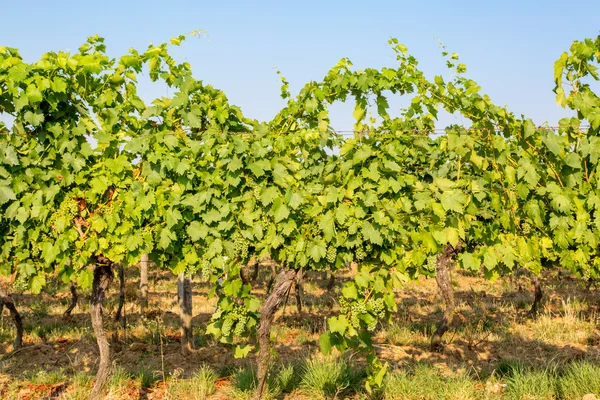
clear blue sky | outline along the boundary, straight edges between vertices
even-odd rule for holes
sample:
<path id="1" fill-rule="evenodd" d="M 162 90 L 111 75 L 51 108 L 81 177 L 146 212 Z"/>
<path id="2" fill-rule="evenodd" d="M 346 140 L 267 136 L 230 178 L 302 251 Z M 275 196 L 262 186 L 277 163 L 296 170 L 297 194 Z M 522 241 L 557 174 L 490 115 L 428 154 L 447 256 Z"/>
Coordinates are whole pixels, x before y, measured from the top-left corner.
<path id="1" fill-rule="evenodd" d="M 300 1 L 134 1 L 130 0 L 80 1 L 17 0 L 3 2 L 0 22 L 0 45 L 18 47 L 28 62 L 37 59 L 44 51 L 75 49 L 90 35 L 104 36 L 111 56 L 120 56 L 130 47 L 145 48 L 149 42 L 159 43 L 179 34 L 196 29 L 206 29 L 210 38 L 192 40 L 176 51 L 179 59 L 186 59 L 192 64 L 196 77 L 224 90 L 232 102 L 242 107 L 246 115 L 262 120 L 269 120 L 284 103 L 279 98 L 279 82 L 273 67 L 279 68 L 291 83 L 292 90 L 296 90 L 307 81 L 320 78 L 342 57 L 350 57 L 358 68 L 393 65 L 394 57 L 386 43 L 389 37 L 397 37 L 419 59 L 421 68 L 430 76 L 445 71 L 435 36 L 452 51 L 457 51 L 468 67 L 468 76 L 476 80 L 496 103 L 509 106 L 512 111 L 533 118 L 536 123 L 548 122 L 554 124 L 567 113 L 556 105 L 552 91 L 553 62 L 574 40 L 599 35 L 600 0 L 581 0 L 576 3 L 549 0 L 461 1 Z M 348 107 L 340 106 L 334 109 L 334 128 L 351 129 L 352 119 Z M 166 89 L 147 86 L 141 91 L 148 96 L 162 96 Z M 439 126 L 456 121 L 447 115 Z"/>

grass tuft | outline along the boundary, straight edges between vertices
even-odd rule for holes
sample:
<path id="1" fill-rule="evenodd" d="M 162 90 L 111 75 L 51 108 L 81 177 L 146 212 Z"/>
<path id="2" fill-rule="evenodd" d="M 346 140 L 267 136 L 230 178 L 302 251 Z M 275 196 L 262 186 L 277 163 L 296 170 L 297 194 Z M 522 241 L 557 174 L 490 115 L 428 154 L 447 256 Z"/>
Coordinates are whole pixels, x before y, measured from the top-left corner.
<path id="1" fill-rule="evenodd" d="M 600 366 L 587 361 L 583 361 L 572 364 L 566 367 L 558 383 L 561 397 L 568 400 L 575 399 L 580 399 L 587 395 L 592 394 L 600 398 Z"/>
<path id="2" fill-rule="evenodd" d="M 557 398 L 556 375 L 556 368 L 548 368 L 544 370 L 534 370 L 527 368 L 514 368 L 511 375 L 506 381 L 506 388 L 504 396 L 508 400 L 551 400 Z"/>
<path id="3" fill-rule="evenodd" d="M 315 358 L 306 361 L 303 367 L 303 375 L 300 384 L 302 391 L 308 395 L 320 398 L 328 398 L 337 397 L 347 389 L 348 389 L 352 382 L 352 373 L 345 360 L 338 358 L 329 358 L 319 359 Z"/>

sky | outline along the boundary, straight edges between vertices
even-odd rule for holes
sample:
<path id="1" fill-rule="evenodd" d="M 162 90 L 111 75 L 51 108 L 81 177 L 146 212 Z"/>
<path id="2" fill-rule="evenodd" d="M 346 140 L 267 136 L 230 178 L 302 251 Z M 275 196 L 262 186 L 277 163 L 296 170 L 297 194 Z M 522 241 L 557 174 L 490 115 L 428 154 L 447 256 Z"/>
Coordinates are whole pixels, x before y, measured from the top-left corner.
<path id="1" fill-rule="evenodd" d="M 172 37 L 198 29 L 206 30 L 208 38 L 194 38 L 172 52 L 179 59 L 191 62 L 195 77 L 224 90 L 231 102 L 241 107 L 245 115 L 263 121 L 270 120 L 285 103 L 279 96 L 280 83 L 275 67 L 289 80 L 293 94 L 309 81 L 321 79 L 340 58 L 349 57 L 358 69 L 394 65 L 394 54 L 386 43 L 391 36 L 399 39 L 419 61 L 419 66 L 430 78 L 447 70 L 439 50 L 438 38 L 450 51 L 459 53 L 468 70 L 467 76 L 477 81 L 496 104 L 508 106 L 511 111 L 533 119 L 538 124 L 556 125 L 559 119 L 572 114 L 556 105 L 553 91 L 553 62 L 576 40 L 600 34 L 600 0 L 581 0 L 576 3 L 549 0 L 455 1 L 301 1 L 146 1 L 128 0 L 114 1 L 32 0 L 26 1 L 4 0 L 0 17 L 0 45 L 18 47 L 26 61 L 34 62 L 46 51 L 75 50 L 90 36 L 97 34 L 105 38 L 109 55 L 116 57 L 126 53 L 130 47 L 145 49 L 149 43 L 160 44 Z M 352 129 L 352 106 L 336 105 L 332 111 L 332 126 L 339 130 Z M 140 91 L 147 100 L 169 94 L 165 88 L 143 82 Z M 457 117 L 443 114 L 437 127 L 464 122 Z M 400 105 L 403 100 L 392 100 L 391 105 Z"/>

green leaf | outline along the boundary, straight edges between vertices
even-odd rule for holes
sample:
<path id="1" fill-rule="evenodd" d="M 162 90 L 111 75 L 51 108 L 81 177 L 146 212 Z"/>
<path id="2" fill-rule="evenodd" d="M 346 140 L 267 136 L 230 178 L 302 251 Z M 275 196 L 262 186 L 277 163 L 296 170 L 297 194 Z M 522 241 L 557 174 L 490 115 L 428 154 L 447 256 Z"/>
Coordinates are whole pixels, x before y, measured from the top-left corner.
<path id="1" fill-rule="evenodd" d="M 320 335 L 319 340 L 319 344 L 321 352 L 325 355 L 327 355 L 331 354 L 332 347 L 331 338 L 331 332 L 327 331 Z"/>
<path id="2" fill-rule="evenodd" d="M 524 138 L 527 138 L 535 134 L 535 126 L 532 120 L 528 119 L 527 119 L 524 125 Z"/>
<path id="3" fill-rule="evenodd" d="M 355 283 L 353 282 L 347 282 L 342 289 L 342 294 L 345 298 L 352 299 L 357 299 L 358 297 L 358 291 Z"/>
<path id="4" fill-rule="evenodd" d="M 194 112 L 188 112 L 186 115 L 186 122 L 189 127 L 198 129 L 202 128 L 202 122 L 201 118 L 197 116 Z"/>
<path id="5" fill-rule="evenodd" d="M 349 325 L 347 318 L 343 315 L 338 315 L 340 316 L 334 317 L 336 316 L 328 318 L 328 326 L 330 331 L 336 333 L 338 333 L 343 336 L 345 333 Z"/>
<path id="6" fill-rule="evenodd" d="M 30 291 L 34 294 L 39 294 L 45 285 L 46 284 L 46 280 L 44 275 L 38 274 L 39 275 L 34 275 L 31 279 L 29 283 L 29 287 Z"/>
<path id="7" fill-rule="evenodd" d="M 281 198 L 277 198 L 274 202 L 272 207 L 273 211 L 273 214 L 275 222 L 277 223 L 287 218 L 290 214 L 290 212 L 287 206 L 286 206 Z"/>
<path id="8" fill-rule="evenodd" d="M 10 187 L 6 186 L 0 186 L 0 205 L 7 203 L 7 202 L 12 200 L 16 200 L 16 196 L 14 192 Z"/>
<path id="9" fill-rule="evenodd" d="M 366 111 L 363 104 L 357 102 L 356 106 L 353 113 L 353 116 L 358 123 L 364 119 L 365 111 Z"/>
<path id="10" fill-rule="evenodd" d="M 335 223 L 333 214 L 330 210 L 320 218 L 319 226 L 322 230 L 324 234 L 324 237 L 327 242 L 331 241 L 335 233 Z"/>
<path id="11" fill-rule="evenodd" d="M 355 153 L 353 157 L 353 162 L 358 164 L 364 161 L 370 157 L 372 153 L 372 148 L 367 145 L 362 144 Z"/>
<path id="12" fill-rule="evenodd" d="M 463 269 L 472 271 L 476 272 L 480 270 L 481 261 L 475 256 L 471 253 L 462 253 L 459 258 Z"/>
<path id="13" fill-rule="evenodd" d="M 27 111 L 24 115 L 24 120 L 29 123 L 33 126 L 35 127 L 39 126 L 43 123 L 45 119 L 44 115 L 40 110 L 36 110 L 36 112 L 34 113 L 30 112 L 32 111 Z"/>
<path id="14" fill-rule="evenodd" d="M 566 156 L 565 161 L 565 163 L 569 166 L 574 169 L 581 169 L 582 167 L 581 163 L 581 159 L 579 155 L 575 153 L 570 153 Z"/>
<path id="15" fill-rule="evenodd" d="M 381 234 L 370 222 L 366 221 L 365 221 L 362 226 L 362 231 L 364 238 L 375 244 L 382 245 L 383 243 L 383 238 Z"/>
<path id="16" fill-rule="evenodd" d="M 327 247 L 325 243 L 321 241 L 311 241 L 307 247 L 307 254 L 313 261 L 318 262 L 326 256 L 327 252 Z"/>
<path id="17" fill-rule="evenodd" d="M 206 233 L 203 231 L 203 227 L 201 223 L 197 221 L 193 221 L 188 225 L 187 229 L 187 232 L 191 240 L 195 242 L 196 241 L 200 240 L 202 238 L 206 237 Z"/>
<path id="18" fill-rule="evenodd" d="M 160 237 L 158 245 L 160 248 L 164 249 L 168 248 L 171 243 L 177 237 L 167 228 L 163 228 L 160 233 Z"/>
<path id="19" fill-rule="evenodd" d="M 440 201 L 446 212 L 447 211 L 454 211 L 458 213 L 463 213 L 464 209 L 464 205 L 466 201 L 466 197 L 461 191 L 457 190 L 450 190 L 442 193 L 440 197 Z"/>
<path id="20" fill-rule="evenodd" d="M 561 148 L 561 144 L 562 138 L 557 135 L 553 132 L 549 132 L 542 140 L 546 146 L 554 155 L 558 155 L 560 152 Z"/>
<path id="21" fill-rule="evenodd" d="M 252 349 L 251 345 L 246 344 L 244 345 L 238 345 L 235 347 L 234 354 L 234 358 L 244 358 L 249 354 Z"/>
<path id="22" fill-rule="evenodd" d="M 277 198 L 281 196 L 280 192 L 277 188 L 273 186 L 269 186 L 262 190 L 260 194 L 260 199 L 263 206 L 267 206 L 273 203 L 273 201 Z"/>
<path id="23" fill-rule="evenodd" d="M 260 160 L 252 163 L 248 165 L 248 167 L 257 178 L 262 176 L 266 173 L 264 172 L 271 169 L 271 166 L 268 160 Z"/>

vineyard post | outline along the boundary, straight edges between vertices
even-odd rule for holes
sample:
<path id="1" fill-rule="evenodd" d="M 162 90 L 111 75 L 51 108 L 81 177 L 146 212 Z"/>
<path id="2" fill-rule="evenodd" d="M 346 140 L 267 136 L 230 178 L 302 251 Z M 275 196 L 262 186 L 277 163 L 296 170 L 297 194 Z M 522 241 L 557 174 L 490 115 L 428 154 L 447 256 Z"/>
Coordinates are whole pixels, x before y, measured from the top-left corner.
<path id="1" fill-rule="evenodd" d="M 192 297 L 191 278 L 185 275 L 185 273 L 180 273 L 178 276 L 178 282 L 177 286 L 178 290 L 178 300 L 180 311 L 181 335 L 181 348 L 182 354 L 187 354 L 193 351 L 192 309 Z"/>
<path id="2" fill-rule="evenodd" d="M 148 304 L 148 267 L 149 259 L 148 254 L 144 253 L 146 254 L 142 254 L 139 265 L 140 265 L 140 311 L 143 316 L 147 312 Z"/>
<path id="3" fill-rule="evenodd" d="M 119 299 L 118 306 L 117 310 L 115 314 L 115 322 L 120 322 L 122 327 L 125 328 L 126 326 L 126 319 L 123 310 L 124 305 L 125 301 L 125 276 L 123 263 L 120 262 L 115 264 L 117 266 L 117 270 L 119 278 Z"/>

